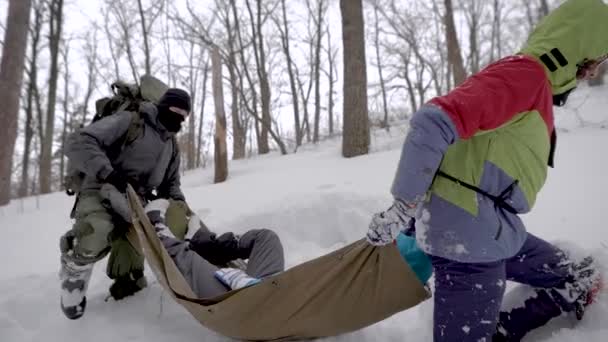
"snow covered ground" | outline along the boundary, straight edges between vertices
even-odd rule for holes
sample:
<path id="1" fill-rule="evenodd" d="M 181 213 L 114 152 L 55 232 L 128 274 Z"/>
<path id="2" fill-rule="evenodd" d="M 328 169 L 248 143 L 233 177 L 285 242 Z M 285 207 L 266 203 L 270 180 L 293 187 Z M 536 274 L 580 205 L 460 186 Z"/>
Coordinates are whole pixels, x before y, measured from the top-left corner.
<path id="1" fill-rule="evenodd" d="M 389 190 L 407 125 L 392 128 L 389 134 L 378 131 L 372 133 L 373 151 L 370 155 L 352 159 L 341 159 L 339 141 L 335 140 L 304 148 L 296 154 L 285 156 L 272 155 L 230 163 L 230 179 L 224 184 L 212 185 L 212 170 L 195 171 L 185 175 L 183 185 L 190 204 L 210 227 L 219 232 L 264 227 L 276 229 L 284 243 L 289 267 L 320 255 L 364 236 L 370 215 L 390 204 Z M 2 239 L 0 254 L 0 342 L 129 341 L 230 341 L 202 327 L 162 291 L 151 273 L 147 273 L 150 286 L 135 296 L 119 302 L 105 301 L 110 281 L 105 275 L 105 260 L 96 265 L 88 295 L 89 305 L 85 316 L 76 322 L 65 319 L 59 309 L 58 258 L 58 238 L 70 225 L 68 214 L 73 200 L 62 194 L 51 195 L 16 201 L 0 210 L 0 228 Z M 532 214 L 525 217 L 530 231 L 552 241 L 563 241 L 576 244 L 592 252 L 608 265 L 608 178 L 606 174 L 608 167 L 608 131 L 597 128 L 572 129 L 579 124 L 560 111 L 559 118 L 570 131 L 561 133 L 558 142 L 557 167 L 553 170 Z M 329 341 L 432 341 L 432 300 L 421 305 L 356 333 L 328 339 Z M 526 341 L 608 341 L 608 296 L 604 295 L 591 309 L 581 323 L 565 318 L 530 337 Z M 606 118 L 605 111 L 598 110 Z"/>

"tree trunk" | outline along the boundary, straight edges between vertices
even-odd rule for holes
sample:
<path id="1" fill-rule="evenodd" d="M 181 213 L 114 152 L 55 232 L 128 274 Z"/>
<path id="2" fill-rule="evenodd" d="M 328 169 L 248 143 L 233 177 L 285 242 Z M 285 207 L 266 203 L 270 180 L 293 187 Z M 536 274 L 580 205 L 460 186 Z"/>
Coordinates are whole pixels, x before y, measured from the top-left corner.
<path id="1" fill-rule="evenodd" d="M 195 140 L 196 136 L 196 120 L 194 112 L 196 105 L 198 91 L 198 79 L 200 72 L 198 68 L 200 63 L 201 56 L 196 56 L 195 51 L 196 45 L 194 41 L 190 41 L 189 58 L 188 79 L 189 91 L 191 95 L 192 110 L 188 118 L 188 128 L 187 133 L 186 154 L 187 159 L 186 168 L 187 170 L 191 170 L 195 168 L 196 158 L 195 154 L 196 150 Z"/>
<path id="2" fill-rule="evenodd" d="M 462 59 L 460 47 L 454 22 L 453 9 L 451 0 L 444 0 L 445 8 L 446 12 L 444 17 L 446 30 L 446 38 L 448 49 L 448 58 L 452 71 L 454 86 L 460 85 L 466 78 L 466 73 Z"/>
<path id="3" fill-rule="evenodd" d="M 490 60 L 494 61 L 502 57 L 501 27 L 501 23 L 502 9 L 500 0 L 493 0 L 493 18 L 491 40 L 491 47 L 490 51 L 491 55 Z"/>
<path id="4" fill-rule="evenodd" d="M 344 157 L 352 157 L 368 153 L 370 140 L 367 100 L 367 87 L 364 25 L 362 0 L 340 0 L 340 7 L 342 19 L 343 49 L 344 68 L 343 105 L 343 140 L 342 153 Z"/>
<path id="5" fill-rule="evenodd" d="M 270 88 L 266 66 L 266 62 L 264 42 L 262 31 L 262 25 L 261 0 L 256 0 L 257 4 L 257 35 L 259 47 L 259 61 L 258 70 L 260 81 L 260 88 L 262 112 L 262 122 L 261 137 L 259 149 L 260 153 L 264 154 L 269 152 L 268 133 L 272 123 L 271 119 L 270 108 L 271 95 Z"/>
<path id="6" fill-rule="evenodd" d="M 287 19 L 285 0 L 281 0 L 283 28 L 278 28 L 281 35 L 281 42 L 283 51 L 287 61 L 287 68 L 292 96 L 292 100 L 294 119 L 294 129 L 296 142 L 296 146 L 301 146 L 302 142 L 302 137 L 299 108 L 299 100 L 294 72 L 293 62 L 290 51 L 290 46 L 289 25 Z"/>
<path id="7" fill-rule="evenodd" d="M 304 85 L 300 77 L 299 73 L 296 68 L 296 82 L 297 80 L 299 90 L 302 100 L 304 114 L 302 123 L 301 128 L 301 133 L 303 136 L 306 132 L 306 139 L 309 144 L 311 141 L 311 135 L 309 117 L 309 101 L 312 88 L 312 74 L 310 80 L 308 83 L 308 89 L 304 92 Z"/>
<path id="8" fill-rule="evenodd" d="M 333 136 L 334 130 L 334 104 L 335 106 L 334 97 L 334 89 L 335 81 L 334 77 L 335 71 L 335 59 L 336 55 L 333 50 L 331 42 L 331 36 L 330 32 L 329 27 L 327 27 L 328 49 L 328 54 L 329 70 L 328 74 L 329 82 L 328 108 L 328 118 L 329 134 Z"/>
<path id="9" fill-rule="evenodd" d="M 125 7 L 125 3 L 121 2 L 111 2 L 111 6 L 113 6 L 114 15 L 118 21 L 119 28 L 122 32 L 122 43 L 124 47 L 131 72 L 133 78 L 132 82 L 139 84 L 139 75 L 134 56 L 131 39 L 131 19 L 129 16 L 130 14 Z"/>
<path id="10" fill-rule="evenodd" d="M 258 94 L 256 90 L 255 85 L 249 72 L 248 66 L 244 55 L 245 45 L 242 38 L 235 0 L 230 0 L 234 22 L 235 31 L 238 42 L 238 48 L 240 57 L 240 61 L 242 66 L 244 75 L 247 80 L 251 93 L 251 98 L 252 104 L 250 113 L 253 117 L 258 116 Z M 254 125 L 258 147 L 258 152 L 260 147 L 261 136 L 258 122 L 256 121 Z M 252 28 L 252 32 L 255 32 L 255 27 L 253 15 L 248 0 L 246 3 L 250 17 Z M 258 60 L 259 60 L 256 43 L 254 39 L 253 46 L 256 63 L 256 67 L 259 63 Z M 241 76 L 239 81 L 240 87 L 240 91 L 244 91 L 242 76 Z M 247 101 L 242 95 L 243 101 Z"/>
<path id="11" fill-rule="evenodd" d="M 145 15 L 143 7 L 141 0 L 137 0 L 141 26 L 142 30 L 142 36 L 144 48 L 145 66 L 145 71 L 147 75 L 151 75 L 150 51 L 148 33 L 145 19 Z"/>
<path id="12" fill-rule="evenodd" d="M 215 148 L 214 153 L 215 169 L 214 182 L 219 183 L 223 182 L 227 179 L 228 175 L 227 142 L 226 144 L 226 119 L 224 107 L 222 68 L 220 52 L 218 46 L 214 46 L 212 50 L 212 81 L 213 93 L 216 121 L 215 127 L 214 144 Z"/>
<path id="13" fill-rule="evenodd" d="M 409 68 L 410 64 L 410 59 L 411 55 L 406 56 L 402 56 L 402 60 L 404 67 L 403 77 L 405 81 L 410 102 L 411 108 L 411 112 L 414 113 L 418 110 L 418 106 L 415 93 L 415 87 L 410 76 L 410 72 Z"/>
<path id="14" fill-rule="evenodd" d="M 381 90 L 384 118 L 381 126 L 388 131 L 390 128 L 388 122 L 388 112 L 387 97 L 385 83 L 383 75 L 382 62 L 380 55 L 380 40 L 379 42 L 380 31 L 378 13 L 378 7 L 374 5 L 374 47 L 376 55 L 376 60 L 378 69 L 379 79 Z"/>
<path id="15" fill-rule="evenodd" d="M 62 190 L 64 189 L 65 169 L 66 164 L 65 161 L 65 147 L 68 133 L 71 131 L 71 127 L 68 131 L 68 129 L 71 125 L 72 119 L 68 117 L 69 115 L 69 83 L 70 79 L 69 58 L 69 45 L 67 42 L 64 47 L 63 53 L 64 76 L 63 80 L 64 86 L 64 92 L 62 101 L 63 119 L 63 128 L 61 136 L 61 145 L 60 149 L 61 153 L 60 158 L 60 185 Z"/>
<path id="16" fill-rule="evenodd" d="M 97 69 L 98 55 L 97 28 L 94 28 L 93 35 L 91 38 L 90 32 L 86 34 L 88 40 L 85 44 L 85 57 L 87 64 L 87 86 L 85 96 L 81 106 L 82 116 L 79 126 L 83 127 L 86 123 L 88 116 L 88 105 L 95 89 L 97 86 L 97 79 L 98 73 Z"/>
<path id="17" fill-rule="evenodd" d="M 239 99 L 240 101 L 238 85 L 238 78 L 234 69 L 237 67 L 235 62 L 234 56 L 231 52 L 232 57 L 230 57 L 231 61 L 228 66 L 230 75 L 231 93 L 232 100 L 231 105 L 232 128 L 233 132 L 233 160 L 237 160 L 245 158 L 246 138 L 246 133 L 241 122 L 239 110 Z"/>
<path id="18" fill-rule="evenodd" d="M 539 13 L 539 20 L 548 15 L 549 13 L 549 6 L 547 0 L 540 0 Z"/>
<path id="19" fill-rule="evenodd" d="M 525 8 L 526 17 L 528 22 L 528 33 L 532 32 L 536 22 L 536 19 L 531 6 L 531 1 L 529 0 L 522 0 Z"/>
<path id="20" fill-rule="evenodd" d="M 246 134 L 243 128 L 239 113 L 239 103 L 240 99 L 239 94 L 239 81 L 236 70 L 237 66 L 236 52 L 235 45 L 234 25 L 231 24 L 229 15 L 226 15 L 225 20 L 225 27 L 228 37 L 228 67 L 231 90 L 231 111 L 232 125 L 233 147 L 233 155 L 232 159 L 236 160 L 245 158 Z"/>
<path id="21" fill-rule="evenodd" d="M 315 103 L 314 118 L 314 125 L 313 142 L 316 143 L 319 141 L 319 130 L 321 106 L 320 85 L 320 75 L 321 53 L 321 45 L 323 33 L 323 28 L 324 0 L 319 0 L 317 3 L 317 10 L 315 22 L 316 37 L 314 51 L 314 62 L 313 66 L 314 70 Z"/>
<path id="22" fill-rule="evenodd" d="M 470 69 L 472 74 L 478 73 L 480 66 L 480 53 L 478 45 L 478 33 L 480 29 L 479 24 L 480 15 L 477 11 L 478 4 L 473 0 L 469 5 L 471 6 L 470 10 L 469 27 L 469 34 L 470 56 Z"/>
<path id="23" fill-rule="evenodd" d="M 265 154 L 269 152 L 268 135 L 268 128 L 271 124 L 270 109 L 270 103 L 271 97 L 266 68 L 265 53 L 263 35 L 261 31 L 262 27 L 261 0 L 256 0 L 256 6 L 257 12 L 255 17 L 254 17 L 249 0 L 247 0 L 246 4 L 250 18 L 254 52 L 256 62 L 258 77 L 260 84 L 260 96 L 262 112 L 262 116 L 261 129 L 259 129 L 258 150 L 260 154 Z"/>
<path id="24" fill-rule="evenodd" d="M 41 152 L 39 175 L 40 192 L 42 194 L 50 193 L 52 189 L 52 154 L 53 150 L 56 102 L 59 67 L 58 65 L 59 49 L 62 35 L 63 15 L 63 0 L 52 0 L 50 3 L 50 28 L 49 43 L 51 63 L 50 65 L 49 80 L 47 103 L 46 118 L 44 134 L 44 139 L 41 143 L 42 147 Z"/>
<path id="25" fill-rule="evenodd" d="M 203 141 L 202 137 L 203 130 L 204 116 L 206 100 L 207 88 L 207 81 L 208 77 L 209 61 L 205 60 L 203 72 L 203 80 L 201 98 L 201 103 L 198 130 L 197 153 L 197 157 L 196 166 L 199 167 L 201 166 L 201 161 L 202 145 Z"/>
<path id="26" fill-rule="evenodd" d="M 30 40 L 31 54 L 28 71 L 28 82 L 26 94 L 26 118 L 24 130 L 24 149 L 22 159 L 22 168 L 21 179 L 18 192 L 18 197 L 24 197 L 29 195 L 29 171 L 31 148 L 32 141 L 34 136 L 33 123 L 35 101 L 35 94 L 37 86 L 37 73 L 38 51 L 43 18 L 42 17 L 42 6 L 37 5 L 34 10 L 34 25 L 31 30 L 32 35 Z"/>

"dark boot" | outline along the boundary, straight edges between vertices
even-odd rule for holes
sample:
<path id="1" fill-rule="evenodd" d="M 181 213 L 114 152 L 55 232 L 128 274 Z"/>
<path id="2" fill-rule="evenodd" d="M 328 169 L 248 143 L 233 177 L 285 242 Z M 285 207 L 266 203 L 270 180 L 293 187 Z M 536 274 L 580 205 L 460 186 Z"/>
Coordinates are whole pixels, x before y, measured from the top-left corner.
<path id="1" fill-rule="evenodd" d="M 116 300 L 120 300 L 126 297 L 133 295 L 146 287 L 147 287 L 147 281 L 142 271 L 138 270 L 135 270 L 126 275 L 117 277 L 114 282 L 110 287 L 110 296 Z"/>

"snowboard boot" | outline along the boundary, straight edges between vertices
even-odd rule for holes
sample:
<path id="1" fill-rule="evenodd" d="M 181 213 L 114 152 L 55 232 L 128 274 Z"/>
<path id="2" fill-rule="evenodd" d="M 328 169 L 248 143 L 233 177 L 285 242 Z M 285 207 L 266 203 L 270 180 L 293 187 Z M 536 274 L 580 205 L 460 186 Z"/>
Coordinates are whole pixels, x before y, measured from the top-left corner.
<path id="1" fill-rule="evenodd" d="M 593 257 L 587 257 L 579 262 L 574 262 L 568 265 L 569 274 L 567 280 L 562 288 L 542 289 L 536 289 L 535 296 L 526 299 L 523 306 L 515 308 L 509 312 L 501 312 L 496 332 L 492 340 L 493 342 L 514 341 L 519 341 L 529 332 L 544 325 L 554 318 L 566 313 L 574 313 L 577 319 L 582 319 L 586 309 L 597 297 L 602 288 L 602 281 L 599 272 L 595 267 Z"/>
<path id="2" fill-rule="evenodd" d="M 94 265 L 93 263 L 84 265 L 72 261 L 66 260 L 66 256 L 61 256 L 61 269 L 59 275 L 61 283 L 61 299 L 60 297 L 61 308 L 66 317 L 73 320 L 82 317 L 85 311 L 87 301 L 86 298 L 86 293 Z"/>
<path id="3" fill-rule="evenodd" d="M 594 264 L 594 259 L 590 256 L 577 263 L 571 264 L 571 275 L 572 279 L 566 285 L 564 289 L 557 289 L 553 290 L 562 298 L 556 298 L 556 300 L 565 311 L 573 311 L 579 321 L 583 318 L 586 308 L 594 302 L 601 291 L 603 285 L 602 276 L 596 268 Z M 565 303 L 561 299 L 565 299 Z"/>

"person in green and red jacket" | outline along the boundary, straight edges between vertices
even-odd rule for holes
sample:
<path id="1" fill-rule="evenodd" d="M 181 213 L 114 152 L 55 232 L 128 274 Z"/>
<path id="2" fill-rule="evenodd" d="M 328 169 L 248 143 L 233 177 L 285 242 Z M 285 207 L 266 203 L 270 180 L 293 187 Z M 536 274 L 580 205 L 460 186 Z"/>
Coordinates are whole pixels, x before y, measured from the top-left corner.
<path id="1" fill-rule="evenodd" d="M 490 341 L 519 340 L 527 333 L 565 312 L 576 312 L 578 318 L 599 290 L 601 278 L 591 257 L 576 261 L 566 252 L 527 232 L 519 214 L 530 212 L 546 179 L 548 166 L 552 166 L 556 142 L 552 105 L 562 106 L 579 81 L 592 77 L 600 64 L 608 58 L 608 4 L 602 0 L 569 0 L 542 20 L 520 52 L 491 64 L 445 95 L 432 99 L 413 115 L 392 188 L 394 203 L 387 211 L 374 215 L 367 234 L 368 242 L 377 245 L 390 244 L 401 230 L 416 235 L 418 244 L 431 258 L 435 274 L 434 341 Z M 537 288 L 537 295 L 527 300 L 524 306 L 509 312 L 499 312 L 507 279 Z"/>

